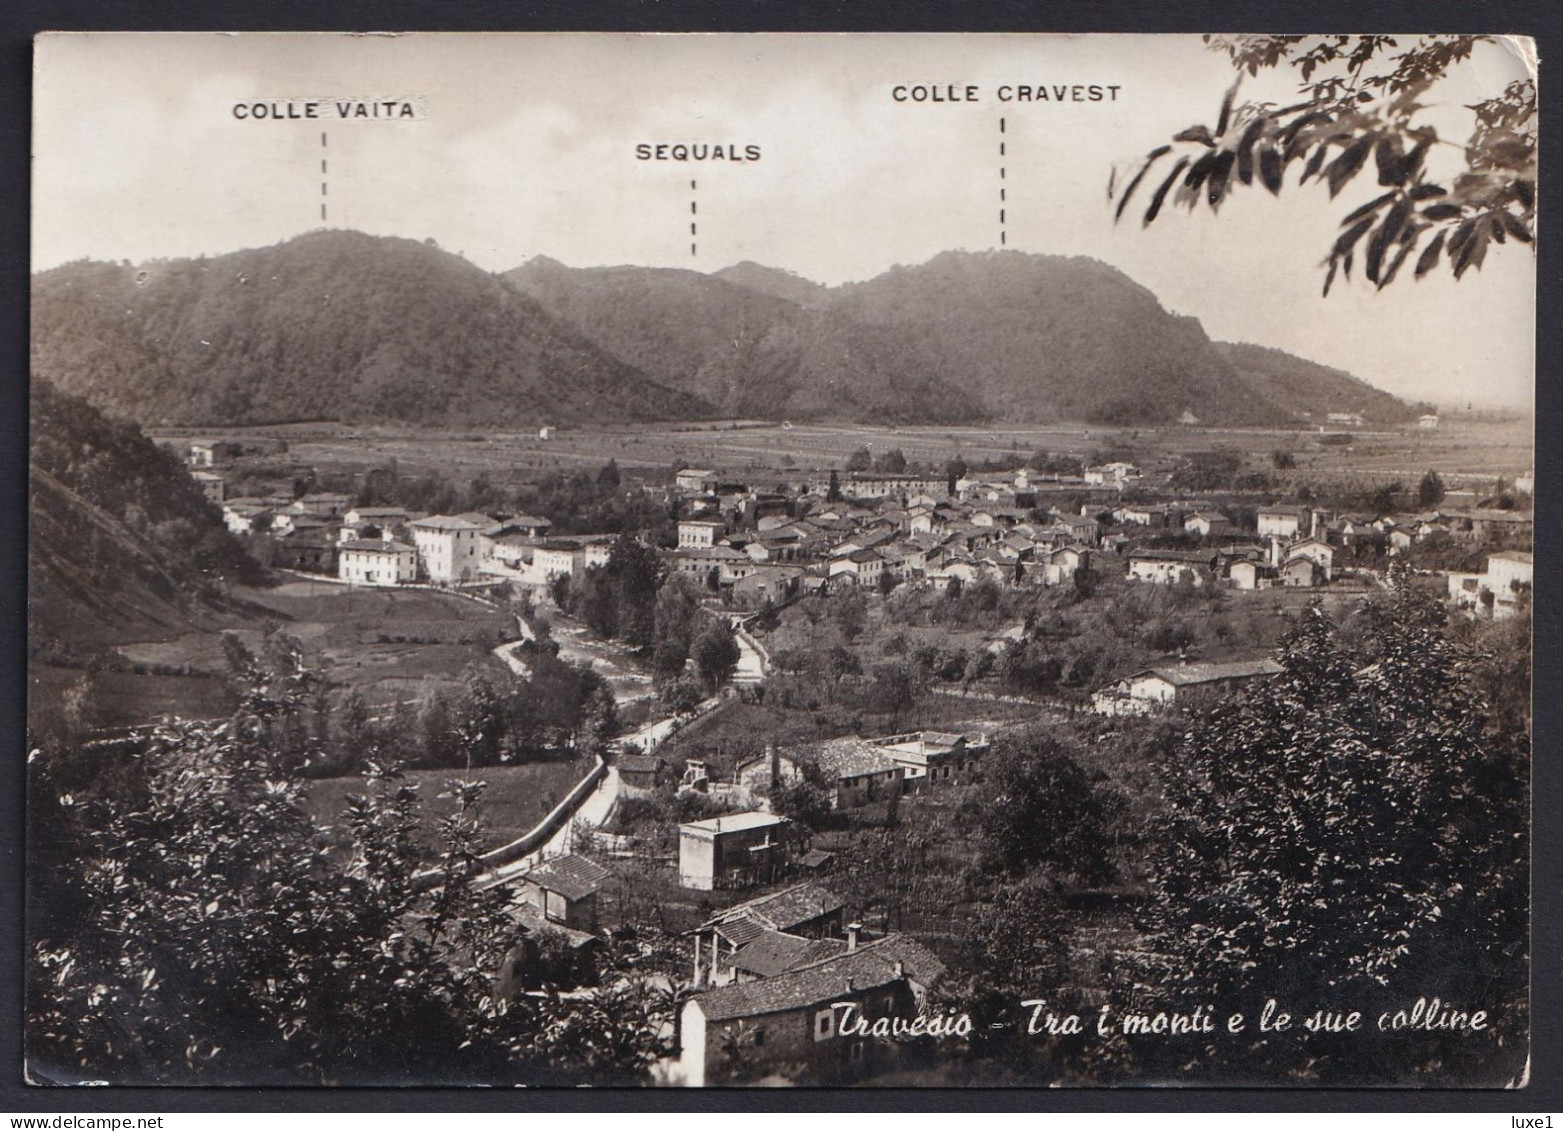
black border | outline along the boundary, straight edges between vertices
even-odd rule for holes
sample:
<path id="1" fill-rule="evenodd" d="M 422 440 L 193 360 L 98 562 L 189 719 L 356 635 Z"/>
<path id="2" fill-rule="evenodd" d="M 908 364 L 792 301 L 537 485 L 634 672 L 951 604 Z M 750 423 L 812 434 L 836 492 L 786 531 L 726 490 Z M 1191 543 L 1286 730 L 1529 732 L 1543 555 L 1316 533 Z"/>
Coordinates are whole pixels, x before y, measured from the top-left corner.
<path id="1" fill-rule="evenodd" d="M 1530 1085 L 1523 1092 L 1430 1090 L 1206 1089 L 995 1090 L 967 1089 L 572 1091 L 462 1089 L 134 1088 L 53 1089 L 26 1086 L 20 1078 L 23 834 L 27 399 L 26 395 L 31 37 L 44 30 L 225 31 L 612 31 L 1319 32 L 1447 32 L 1528 34 L 1535 37 L 1543 64 L 1543 121 L 1558 113 L 1546 63 L 1563 58 L 1563 6 L 1531 0 L 1310 0 L 1197 0 L 1174 7 L 1152 0 L 1100 3 L 1089 0 L 698 0 L 333 0 L 260 0 L 252 5 L 226 0 L 16 0 L 0 14 L 0 372 L 0 574 L 0 639 L 11 662 L 0 686 L 0 979 L 0 1112 L 29 1113 L 343 1112 L 794 1111 L 900 1112 L 1033 1111 L 1124 1113 L 1201 1112 L 1480 1112 L 1526 1114 L 1563 1110 L 1563 850 L 1563 766 L 1555 755 L 1560 721 L 1557 701 L 1549 692 L 1559 678 L 1560 611 L 1550 598 L 1536 605 L 1533 863 L 1533 1048 Z M 1563 363 L 1563 329 L 1553 314 L 1563 308 L 1563 258 L 1544 253 L 1538 275 L 1537 392 L 1538 557 L 1550 565 L 1561 547 L 1551 503 L 1563 486 L 1556 447 L 1539 441 L 1563 423 L 1563 407 L 1551 385 Z M 1547 132 L 1542 141 L 1541 238 L 1560 197 L 1557 149 Z M 1558 577 L 1544 564 L 1547 592 Z"/>

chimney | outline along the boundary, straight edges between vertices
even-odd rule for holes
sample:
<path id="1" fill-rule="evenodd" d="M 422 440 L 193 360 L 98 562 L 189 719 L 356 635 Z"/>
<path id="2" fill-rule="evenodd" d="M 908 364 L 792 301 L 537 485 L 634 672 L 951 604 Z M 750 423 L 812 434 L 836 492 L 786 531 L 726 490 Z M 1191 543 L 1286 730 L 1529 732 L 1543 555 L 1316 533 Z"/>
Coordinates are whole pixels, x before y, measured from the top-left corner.
<path id="1" fill-rule="evenodd" d="M 905 974 L 904 962 L 898 959 L 893 963 L 893 975 L 897 978 L 903 978 Z"/>
<path id="2" fill-rule="evenodd" d="M 853 921 L 847 925 L 847 940 L 848 944 L 847 949 L 849 953 L 855 951 L 858 946 L 859 933 L 863 925 L 858 921 Z"/>
<path id="3" fill-rule="evenodd" d="M 776 743 L 773 741 L 768 743 L 770 785 L 773 789 L 780 781 L 779 751 Z"/>

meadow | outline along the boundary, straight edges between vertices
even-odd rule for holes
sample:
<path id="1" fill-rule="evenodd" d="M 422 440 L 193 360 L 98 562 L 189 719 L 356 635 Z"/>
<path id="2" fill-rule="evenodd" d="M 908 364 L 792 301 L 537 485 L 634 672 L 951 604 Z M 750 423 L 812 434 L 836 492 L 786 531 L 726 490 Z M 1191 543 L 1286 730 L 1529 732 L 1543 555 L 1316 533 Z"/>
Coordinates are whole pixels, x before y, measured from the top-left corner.
<path id="1" fill-rule="evenodd" d="M 477 767 L 469 770 L 452 769 L 408 770 L 405 779 L 418 787 L 422 820 L 417 840 L 427 853 L 432 853 L 438 845 L 437 820 L 452 811 L 447 785 L 454 780 L 475 780 L 487 783 L 481 800 L 486 848 L 497 847 L 520 837 L 556 806 L 593 765 L 590 760 L 540 762 L 518 765 Z M 327 828 L 327 841 L 339 849 L 349 842 L 342 816 L 349 796 L 366 792 L 366 781 L 358 775 L 315 780 L 309 784 L 306 808 L 317 823 Z"/>
<path id="2" fill-rule="evenodd" d="M 1131 449 L 1145 466 L 1171 465 L 1187 453 L 1225 447 L 1243 454 L 1253 466 L 1269 466 L 1270 452 L 1286 448 L 1298 459 L 1294 478 L 1366 477 L 1415 481 L 1426 469 L 1436 470 L 1454 485 L 1513 475 L 1534 466 L 1534 422 L 1528 417 L 1447 416 L 1437 429 L 1358 430 L 1347 444 L 1322 443 L 1319 429 L 1225 429 L 1181 426 L 1118 428 L 1073 424 L 1027 427 L 901 427 L 748 421 L 556 429 L 546 441 L 534 432 L 485 432 L 323 424 L 304 427 L 234 430 L 234 434 L 288 439 L 287 461 L 337 472 L 394 464 L 404 474 L 439 472 L 457 482 L 483 474 L 495 480 L 527 480 L 585 469 L 594 470 L 612 458 L 624 469 L 664 470 L 675 462 L 749 474 L 774 474 L 780 478 L 843 467 L 851 453 L 866 446 L 874 454 L 898 447 L 909 461 L 937 467 L 956 456 L 973 465 L 1038 450 L 1085 459 L 1114 450 Z"/>

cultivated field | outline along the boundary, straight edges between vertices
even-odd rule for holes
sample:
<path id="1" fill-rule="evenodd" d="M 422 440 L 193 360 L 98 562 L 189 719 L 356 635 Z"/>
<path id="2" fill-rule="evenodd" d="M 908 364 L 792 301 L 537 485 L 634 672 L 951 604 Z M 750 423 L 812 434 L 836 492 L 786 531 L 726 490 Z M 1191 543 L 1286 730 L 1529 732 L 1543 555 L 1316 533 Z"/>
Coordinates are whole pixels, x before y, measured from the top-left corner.
<path id="1" fill-rule="evenodd" d="M 1412 479 L 1433 468 L 1454 484 L 1515 474 L 1533 466 L 1534 432 L 1530 418 L 1491 419 L 1455 416 L 1446 418 L 1438 429 L 1358 430 L 1347 445 L 1321 444 L 1317 429 L 1115 428 L 1073 424 L 1018 428 L 883 427 L 736 421 L 715 423 L 559 429 L 546 441 L 533 432 L 423 430 L 326 424 L 285 428 L 233 430 L 232 434 L 287 438 L 289 454 L 272 458 L 332 472 L 393 464 L 405 474 L 436 472 L 458 482 L 483 474 L 497 481 L 534 479 L 550 473 L 597 468 L 612 457 L 624 468 L 664 469 L 676 461 L 734 472 L 787 476 L 842 467 L 852 452 L 865 446 L 875 453 L 898 447 L 910 461 L 939 466 L 956 455 L 971 463 L 1039 450 L 1084 458 L 1116 449 L 1131 449 L 1142 463 L 1153 466 L 1192 452 L 1228 446 L 1268 469 L 1270 452 L 1282 447 L 1296 454 L 1299 474 L 1309 477 L 1367 476 Z"/>
<path id="2" fill-rule="evenodd" d="M 141 725 L 166 715 L 200 718 L 225 714 L 236 705 L 221 639 L 223 629 L 233 632 L 252 652 L 261 649 L 267 620 L 301 642 L 314 668 L 341 691 L 353 687 L 373 706 L 425 698 L 439 688 L 453 685 L 471 664 L 496 664 L 488 650 L 501 641 L 517 637 L 514 619 L 464 599 L 428 591 L 379 591 L 294 579 L 270 588 L 239 588 L 235 593 L 257 613 L 257 618 L 204 631 L 120 645 L 112 668 L 92 672 L 35 662 L 28 667 L 37 726 L 59 722 L 63 694 L 78 683 L 85 687 L 80 725 L 93 730 Z"/>
<path id="3" fill-rule="evenodd" d="M 482 805 L 487 847 L 496 847 L 519 838 L 545 816 L 592 767 L 589 761 L 578 760 L 475 768 L 469 771 L 458 769 L 407 771 L 407 779 L 418 786 L 422 815 L 420 842 L 432 852 L 438 841 L 437 821 L 452 811 L 451 799 L 442 797 L 452 779 L 485 781 Z M 347 843 L 341 817 L 349 796 L 366 792 L 366 782 L 359 776 L 321 779 L 310 784 L 306 808 L 318 823 L 331 829 L 329 840 L 338 846 Z"/>

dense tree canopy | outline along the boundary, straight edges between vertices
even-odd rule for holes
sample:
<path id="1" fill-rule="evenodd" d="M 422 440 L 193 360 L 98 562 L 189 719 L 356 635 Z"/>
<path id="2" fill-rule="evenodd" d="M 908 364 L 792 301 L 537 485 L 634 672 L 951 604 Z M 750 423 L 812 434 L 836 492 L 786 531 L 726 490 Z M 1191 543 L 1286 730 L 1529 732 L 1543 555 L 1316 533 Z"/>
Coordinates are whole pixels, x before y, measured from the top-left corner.
<path id="1" fill-rule="evenodd" d="M 422 813 L 416 791 L 393 766 L 373 765 L 343 815 L 349 850 L 330 850 L 303 805 L 306 785 L 273 741 L 278 722 L 298 688 L 259 688 L 234 718 L 219 724 L 185 723 L 164 727 L 111 789 L 94 787 L 73 768 L 80 752 L 39 751 L 30 774 L 35 813 L 34 959 L 28 993 L 29 1064 L 36 1077 L 57 1082 L 198 1083 L 414 1083 L 611 1082 L 642 1078 L 656 1050 L 668 1003 L 646 987 L 615 978 L 596 994 L 573 1000 L 495 997 L 494 977 L 518 937 L 504 886 L 478 890 L 481 781 L 451 781 L 447 811 L 435 820 L 440 848 L 431 864 L 417 846 Z M 55 824 L 67 825 L 63 852 L 35 839 Z"/>
<path id="2" fill-rule="evenodd" d="M 1478 658 L 1444 631 L 1442 606 L 1434 597 L 1402 588 L 1360 613 L 1351 638 L 1311 604 L 1280 647 L 1284 673 L 1191 725 L 1165 752 L 1169 819 L 1156 838 L 1152 950 L 1157 957 L 1142 974 L 1159 993 L 1256 1009 L 1268 995 L 1311 1009 L 1410 1006 L 1419 996 L 1489 1014 L 1488 1032 L 1403 1034 L 1393 1058 L 1366 1056 L 1361 1042 L 1320 1034 L 1301 1039 L 1236 1041 L 1222 1054 L 1269 1077 L 1290 1072 L 1336 1081 L 1371 1079 L 1377 1070 L 1403 1078 L 1407 1059 L 1448 1081 L 1500 1083 L 1523 1062 L 1527 973 L 1527 754 L 1523 737 L 1499 728 L 1478 689 Z"/>

